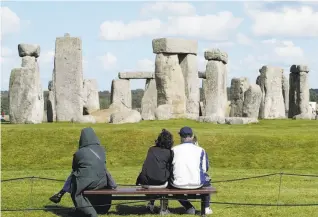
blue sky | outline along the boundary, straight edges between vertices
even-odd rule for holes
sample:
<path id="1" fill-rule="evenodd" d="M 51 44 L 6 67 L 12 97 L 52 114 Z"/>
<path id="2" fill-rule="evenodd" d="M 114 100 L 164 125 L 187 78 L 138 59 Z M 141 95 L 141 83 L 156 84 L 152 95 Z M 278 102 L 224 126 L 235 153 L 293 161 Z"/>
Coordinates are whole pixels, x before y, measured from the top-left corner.
<path id="1" fill-rule="evenodd" d="M 203 57 L 204 49 L 219 48 L 229 53 L 229 76 L 228 87 L 232 77 L 248 77 L 253 84 L 259 73 L 258 69 L 265 65 L 281 66 L 288 77 L 290 64 L 308 64 L 310 68 L 309 76 L 311 88 L 318 88 L 318 63 L 317 59 L 318 37 L 318 2 L 275 2 L 271 1 L 257 2 L 134 2 L 60 2 L 2 2 L 1 13 L 2 22 L 1 31 L 1 90 L 7 90 L 11 69 L 20 65 L 21 59 L 18 55 L 17 44 L 22 43 L 33 43 L 41 45 L 41 54 L 39 59 L 41 78 L 43 89 L 47 89 L 47 85 L 52 76 L 55 39 L 67 33 L 82 39 L 83 55 L 84 78 L 94 78 L 98 80 L 99 90 L 110 90 L 111 80 L 116 78 L 119 71 L 154 71 L 154 64 L 155 56 L 152 52 L 152 39 L 162 37 L 188 38 L 197 40 L 199 45 L 198 52 L 198 58 L 199 70 L 204 71 L 206 62 Z M 144 88 L 145 81 L 141 80 L 131 81 L 132 89 Z"/>

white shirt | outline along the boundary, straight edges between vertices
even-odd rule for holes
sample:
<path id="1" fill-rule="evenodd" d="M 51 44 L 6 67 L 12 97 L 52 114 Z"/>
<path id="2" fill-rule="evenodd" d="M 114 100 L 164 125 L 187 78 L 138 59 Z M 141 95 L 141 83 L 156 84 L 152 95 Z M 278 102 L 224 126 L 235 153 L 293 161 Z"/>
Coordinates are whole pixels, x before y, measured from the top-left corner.
<path id="1" fill-rule="evenodd" d="M 174 151 L 174 156 L 172 164 L 173 166 L 173 177 L 172 186 L 177 188 L 190 189 L 194 189 L 202 187 L 205 181 L 205 174 L 209 166 L 207 157 L 206 153 L 204 149 L 192 143 L 183 143 L 172 148 L 173 153 Z"/>

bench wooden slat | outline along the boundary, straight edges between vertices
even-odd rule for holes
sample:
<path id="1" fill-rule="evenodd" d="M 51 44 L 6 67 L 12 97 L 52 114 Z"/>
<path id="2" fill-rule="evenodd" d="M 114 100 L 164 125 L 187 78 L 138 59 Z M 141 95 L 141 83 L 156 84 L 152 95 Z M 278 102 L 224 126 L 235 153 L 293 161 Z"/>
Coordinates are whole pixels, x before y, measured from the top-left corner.
<path id="1" fill-rule="evenodd" d="M 88 190 L 84 191 L 84 194 L 89 195 L 134 195 L 147 194 L 151 195 L 155 194 L 159 195 L 172 194 L 178 195 L 183 194 L 207 194 L 216 193 L 216 189 L 213 187 L 205 187 L 198 189 L 171 189 L 167 188 L 159 189 L 148 189 L 140 188 L 134 187 L 136 188 L 118 188 L 114 190 L 110 189 L 90 190 Z"/>

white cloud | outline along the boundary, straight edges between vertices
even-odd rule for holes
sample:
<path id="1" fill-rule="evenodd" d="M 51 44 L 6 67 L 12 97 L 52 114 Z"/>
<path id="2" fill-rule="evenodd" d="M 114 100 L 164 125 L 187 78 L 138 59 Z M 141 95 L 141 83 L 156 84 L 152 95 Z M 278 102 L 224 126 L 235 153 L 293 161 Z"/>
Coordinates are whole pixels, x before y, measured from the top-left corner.
<path id="1" fill-rule="evenodd" d="M 279 11 L 267 11 L 259 9 L 255 9 L 248 11 L 249 14 L 254 22 L 252 26 L 252 30 L 255 35 L 260 36 L 290 36 L 297 37 L 312 36 L 310 37 L 318 36 L 318 12 L 313 10 L 313 8 L 307 6 L 303 6 L 299 8 L 292 8 L 284 7 Z"/>
<path id="2" fill-rule="evenodd" d="M 106 21 L 101 24 L 100 29 L 100 35 L 101 39 L 106 40 L 126 40 L 136 38 L 143 36 L 149 36 L 154 35 L 160 30 L 161 26 L 161 21 L 158 19 L 153 19 L 149 20 L 145 20 L 145 21 L 138 20 L 127 23 L 125 23 L 121 21 Z"/>
<path id="3" fill-rule="evenodd" d="M 1 34 L 2 36 L 13 33 L 17 33 L 20 31 L 21 25 L 21 21 L 20 19 L 15 12 L 13 12 L 10 8 L 6 7 L 2 7 L 0 8 L 1 22 Z"/>
<path id="4" fill-rule="evenodd" d="M 132 39 L 144 36 L 163 37 L 179 36 L 192 37 L 197 39 L 214 40 L 227 40 L 230 34 L 236 30 L 243 20 L 242 18 L 236 17 L 229 11 L 223 11 L 216 14 L 210 14 L 202 16 L 196 15 L 169 16 L 164 20 L 157 19 L 143 20 L 137 20 L 126 23 L 119 21 L 106 21 L 101 24 L 100 29 L 100 35 L 102 40 L 125 40 Z"/>
<path id="5" fill-rule="evenodd" d="M 198 62 L 198 71 L 205 71 L 206 69 L 206 65 L 208 61 L 203 57 L 205 56 L 201 56 L 199 54 L 197 58 Z"/>
<path id="6" fill-rule="evenodd" d="M 103 67 L 105 70 L 109 70 L 115 67 L 116 67 L 117 63 L 117 57 L 111 53 L 109 52 L 108 52 L 103 56 L 96 57 L 101 61 L 101 62 L 103 66 Z"/>
<path id="7" fill-rule="evenodd" d="M 153 17 L 155 15 L 165 15 L 170 14 L 175 16 L 180 15 L 193 15 L 197 12 L 194 6 L 188 3 L 184 2 L 157 2 L 155 3 L 149 3 L 144 6 L 141 10 L 141 15 L 149 15 Z"/>
<path id="8" fill-rule="evenodd" d="M 142 60 L 138 60 L 136 66 L 137 70 L 140 71 L 150 72 L 154 72 L 155 68 L 155 64 L 154 61 L 152 61 L 148 59 L 140 59 Z"/>
<path id="9" fill-rule="evenodd" d="M 13 50 L 7 47 L 1 47 L 1 51 L 0 62 L 2 64 L 7 63 L 13 61 L 14 57 L 13 52 Z"/>
<path id="10" fill-rule="evenodd" d="M 238 33 L 236 36 L 237 43 L 240 44 L 249 46 L 253 44 L 253 40 L 248 37 L 244 34 L 242 33 Z"/>

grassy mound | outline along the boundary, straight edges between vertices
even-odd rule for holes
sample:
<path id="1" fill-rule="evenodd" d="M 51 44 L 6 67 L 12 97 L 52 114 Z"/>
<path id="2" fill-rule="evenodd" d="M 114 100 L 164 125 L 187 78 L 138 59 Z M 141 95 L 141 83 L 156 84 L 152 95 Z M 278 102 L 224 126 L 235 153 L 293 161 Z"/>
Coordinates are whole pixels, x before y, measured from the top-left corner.
<path id="1" fill-rule="evenodd" d="M 200 146 L 204 147 L 208 153 L 212 167 L 210 174 L 213 180 L 219 180 L 258 175 L 275 172 L 292 172 L 317 174 L 318 164 L 317 156 L 318 150 L 318 121 L 288 120 L 263 121 L 255 125 L 218 125 L 181 120 L 171 120 L 169 121 L 146 121 L 136 124 L 115 125 L 105 124 L 91 124 L 51 123 L 36 125 L 17 125 L 3 124 L 1 129 L 2 137 L 2 179 L 25 176 L 38 176 L 65 179 L 69 173 L 71 167 L 72 155 L 77 149 L 80 131 L 83 127 L 92 126 L 96 132 L 107 151 L 107 165 L 118 183 L 123 184 L 134 184 L 148 149 L 152 144 L 163 127 L 169 130 L 174 134 L 175 143 L 179 142 L 177 131 L 183 126 L 189 126 L 193 128 L 198 137 Z M 276 203 L 280 176 L 274 176 L 261 179 L 227 183 L 214 183 L 219 192 L 212 200 L 217 201 L 264 203 Z M 212 205 L 216 216 L 313 216 L 318 212 L 318 207 L 295 207 L 291 208 L 261 207 L 243 207 L 216 205 Z M 318 178 L 284 176 L 281 190 L 280 203 L 312 203 L 316 202 Z M 15 208 L 24 208 L 30 206 L 30 180 L 2 183 L 2 209 Z M 32 206 L 42 208 L 49 203 L 48 197 L 60 189 L 63 183 L 36 180 L 33 184 L 33 195 Z M 112 206 L 112 211 L 114 215 L 125 213 L 131 214 L 146 213 L 143 207 L 130 205 L 129 207 Z M 25 213 L 14 213 L 4 212 L 2 216 L 57 216 L 51 212 L 40 211 Z M 67 195 L 60 205 L 71 206 L 71 201 Z M 171 207 L 177 207 L 178 203 L 172 202 Z"/>

